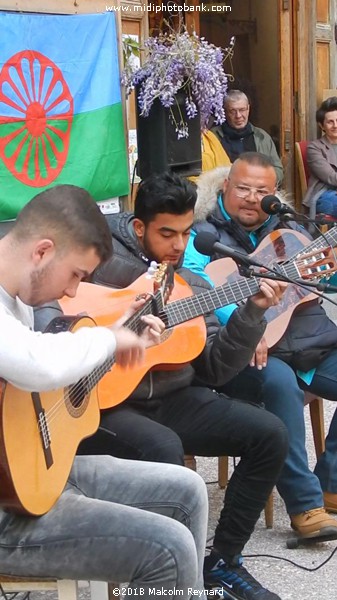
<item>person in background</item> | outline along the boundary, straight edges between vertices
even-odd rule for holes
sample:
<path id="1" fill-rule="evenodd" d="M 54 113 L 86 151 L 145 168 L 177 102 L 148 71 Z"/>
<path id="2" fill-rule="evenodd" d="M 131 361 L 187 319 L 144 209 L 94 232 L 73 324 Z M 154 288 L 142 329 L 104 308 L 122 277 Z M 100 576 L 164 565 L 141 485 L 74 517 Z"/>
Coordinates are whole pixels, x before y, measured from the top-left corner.
<path id="1" fill-rule="evenodd" d="M 0 509 L 0 562 L 2 574 L 28 577 L 129 582 L 128 598 L 148 598 L 151 594 L 170 595 L 172 589 L 178 589 L 177 595 L 187 600 L 191 597 L 191 588 L 198 597 L 204 597 L 202 572 L 207 528 L 207 496 L 205 484 L 197 474 L 179 466 L 142 463 L 103 456 L 76 457 L 65 488 L 48 512 L 39 516 L 28 514 L 15 514 L 12 485 L 2 449 L 1 454 L 1 495 L 6 507 Z M 0 377 L 21 390 L 40 392 L 56 390 L 55 404 L 60 404 L 63 388 L 79 381 L 113 356 L 120 366 L 132 366 L 142 362 L 147 343 L 156 343 L 164 328 L 160 320 L 149 314 L 144 320 L 145 329 L 142 338 L 120 325 L 110 329 L 102 327 L 81 327 L 74 331 L 62 331 L 56 334 L 33 331 L 33 308 L 65 296 L 74 297 L 80 281 L 111 256 L 112 249 L 111 236 L 105 218 L 90 195 L 84 189 L 71 185 L 59 185 L 40 193 L 23 208 L 10 231 L 0 241 Z M 58 425 L 64 434 L 64 423 L 60 415 L 58 424 L 54 407 L 45 413 L 47 430 L 50 414 L 54 410 L 50 444 L 53 461 L 61 460 L 53 435 Z M 29 438 L 25 430 L 17 432 L 24 453 L 34 452 L 36 447 L 29 447 Z M 27 419 L 31 419 L 33 414 L 31 393 L 27 393 Z M 1 425 L 15 428 L 16 422 L 8 423 L 9 416 Z M 55 464 L 57 476 L 61 475 L 59 465 Z M 7 402 L 16 400 L 14 394 Z M 39 481 L 42 495 L 44 485 Z M 34 430 L 32 423 L 26 430 Z"/>
<path id="2" fill-rule="evenodd" d="M 245 93 L 240 90 L 231 89 L 225 98 L 224 108 L 225 108 L 226 121 L 221 125 L 212 127 L 211 131 L 217 136 L 230 159 L 232 164 L 243 152 L 252 151 L 256 151 L 269 157 L 276 171 L 278 185 L 280 185 L 283 179 L 283 166 L 276 150 L 275 145 L 270 135 L 264 130 L 252 124 L 249 120 L 250 106 L 249 101 Z"/>
<path id="3" fill-rule="evenodd" d="M 312 218 L 317 214 L 331 215 L 337 219 L 337 97 L 331 97 L 322 102 L 316 113 L 316 121 L 323 134 L 321 138 L 309 143 L 307 147 L 307 163 L 310 173 L 307 191 L 303 200 L 303 205 L 307 207 Z"/>
<path id="4" fill-rule="evenodd" d="M 202 166 L 202 173 L 213 169 L 217 167 L 226 166 L 230 166 L 231 163 L 229 158 L 217 137 L 212 131 L 207 130 L 202 133 L 201 138 Z M 188 177 L 188 180 L 196 184 L 200 175 L 198 176 L 192 176 Z"/>
<path id="5" fill-rule="evenodd" d="M 266 341 L 262 338 L 251 358 L 249 366 L 221 388 L 227 394 L 252 402 L 260 402 L 270 411 L 282 419 L 287 427 L 289 436 L 289 452 L 277 486 L 278 490 L 286 505 L 292 527 L 299 535 L 324 536 L 328 539 L 337 539 L 337 522 L 326 511 L 337 512 L 337 410 L 334 414 L 326 440 L 326 450 L 319 458 L 314 473 L 309 468 L 305 442 L 304 403 L 304 390 L 337 402 L 337 326 L 328 318 L 318 299 L 297 306 L 282 337 L 269 353 Z M 220 243 L 246 254 L 251 254 L 268 235 L 279 229 L 298 231 L 310 238 L 305 229 L 293 221 L 282 221 L 279 215 L 268 216 L 261 208 L 262 197 L 276 194 L 277 180 L 274 164 L 265 155 L 253 152 L 241 154 L 230 169 L 216 169 L 200 177 L 194 222 L 183 265 L 211 282 L 204 270 L 209 263 L 223 257 L 215 252 L 209 256 L 202 255 L 194 247 L 193 240 L 199 232 L 211 232 Z M 236 305 L 231 305 L 217 311 L 217 315 L 222 325 L 226 323 Z"/>

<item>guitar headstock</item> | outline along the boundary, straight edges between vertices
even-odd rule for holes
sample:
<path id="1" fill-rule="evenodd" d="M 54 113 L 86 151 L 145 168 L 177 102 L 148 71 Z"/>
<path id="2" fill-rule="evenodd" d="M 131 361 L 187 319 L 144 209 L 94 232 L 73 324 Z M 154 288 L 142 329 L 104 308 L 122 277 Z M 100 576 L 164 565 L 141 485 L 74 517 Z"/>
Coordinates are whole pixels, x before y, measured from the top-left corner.
<path id="1" fill-rule="evenodd" d="M 326 247 L 328 248 L 318 249 L 308 253 L 302 253 L 295 262 L 297 268 L 302 279 L 317 279 L 328 278 L 337 271 L 337 248 L 331 247 Z"/>
<path id="2" fill-rule="evenodd" d="M 171 263 L 165 262 L 159 264 L 154 261 L 152 261 L 149 268 L 148 267 L 147 277 L 153 279 L 153 289 L 154 295 L 160 294 L 162 299 L 162 305 L 166 304 L 172 292 L 174 285 L 174 269 Z"/>

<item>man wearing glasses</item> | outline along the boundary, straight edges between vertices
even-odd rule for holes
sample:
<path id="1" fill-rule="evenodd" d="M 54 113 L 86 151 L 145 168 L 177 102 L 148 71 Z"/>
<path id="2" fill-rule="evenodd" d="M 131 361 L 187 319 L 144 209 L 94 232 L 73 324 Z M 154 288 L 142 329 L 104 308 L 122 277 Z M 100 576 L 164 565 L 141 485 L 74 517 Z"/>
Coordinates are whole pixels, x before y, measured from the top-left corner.
<path id="1" fill-rule="evenodd" d="M 277 344 L 268 352 L 266 341 L 262 338 L 256 349 L 249 366 L 222 388 L 227 395 L 251 402 L 264 404 L 266 409 L 278 416 L 288 426 L 289 450 L 277 487 L 285 503 L 292 527 L 298 534 L 315 538 L 319 541 L 337 539 L 337 521 L 326 512 L 337 512 L 337 410 L 332 419 L 326 441 L 326 451 L 320 456 L 313 473 L 309 468 L 305 445 L 304 404 L 304 390 L 337 402 L 337 326 L 328 318 L 318 299 L 298 305 L 294 311 L 284 334 Z M 276 193 L 277 181 L 275 169 L 269 157 L 255 152 L 242 153 L 229 170 L 226 166 L 204 173 L 198 180 L 198 197 L 195 209 L 195 221 L 185 253 L 184 266 L 201 275 L 211 283 L 204 270 L 209 263 L 222 257 L 215 252 L 210 256 L 201 255 L 194 247 L 193 241 L 198 232 L 205 231 L 212 232 L 220 243 L 246 254 L 251 254 L 267 236 L 275 230 L 288 228 L 309 236 L 304 229 L 293 221 L 282 221 L 277 214 L 269 216 L 261 209 L 261 201 L 264 196 Z M 215 312 L 222 325 L 226 323 L 238 307 L 233 304 Z"/>
<path id="2" fill-rule="evenodd" d="M 230 159 L 233 163 L 243 152 L 252 151 L 257 151 L 270 157 L 277 174 L 278 185 L 282 182 L 283 176 L 283 168 L 274 143 L 269 134 L 264 130 L 253 125 L 249 121 L 250 105 L 247 97 L 241 90 L 230 90 L 226 97 L 224 107 L 225 108 L 226 120 L 222 125 L 213 127 L 211 131 L 217 136 Z"/>

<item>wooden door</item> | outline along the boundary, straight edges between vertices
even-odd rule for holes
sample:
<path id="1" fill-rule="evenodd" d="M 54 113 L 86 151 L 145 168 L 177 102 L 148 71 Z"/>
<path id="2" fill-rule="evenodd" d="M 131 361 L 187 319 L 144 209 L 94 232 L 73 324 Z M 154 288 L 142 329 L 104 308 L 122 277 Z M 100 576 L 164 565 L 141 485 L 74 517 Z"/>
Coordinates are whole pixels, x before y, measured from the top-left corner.
<path id="1" fill-rule="evenodd" d="M 314 116 L 317 108 L 326 95 L 324 90 L 336 88 L 335 71 L 335 56 L 336 50 L 335 27 L 335 4 L 334 0 L 315 0 L 313 30 L 312 76 L 314 83 L 314 87 L 309 107 L 311 116 L 308 134 L 311 139 L 317 137 L 317 130 Z"/>
<path id="2" fill-rule="evenodd" d="M 288 165 L 286 180 L 287 190 L 295 194 L 297 209 L 301 208 L 301 202 L 294 161 L 294 142 L 305 139 L 315 139 L 318 134 L 315 119 L 315 113 L 318 106 L 326 95 L 325 90 L 336 87 L 335 74 L 335 9 L 334 0 L 279 0 L 280 30 L 280 73 L 282 156 L 284 163 Z"/>
<path id="3" fill-rule="evenodd" d="M 291 191 L 293 184 L 293 174 L 291 170 L 288 166 L 293 145 L 293 135 L 294 129 L 293 108 L 294 86 L 293 69 L 294 65 L 293 56 L 293 38 L 292 34 L 293 22 L 293 0 L 279 0 L 279 62 L 280 84 L 280 153 L 285 170 L 285 178 L 282 186 Z"/>

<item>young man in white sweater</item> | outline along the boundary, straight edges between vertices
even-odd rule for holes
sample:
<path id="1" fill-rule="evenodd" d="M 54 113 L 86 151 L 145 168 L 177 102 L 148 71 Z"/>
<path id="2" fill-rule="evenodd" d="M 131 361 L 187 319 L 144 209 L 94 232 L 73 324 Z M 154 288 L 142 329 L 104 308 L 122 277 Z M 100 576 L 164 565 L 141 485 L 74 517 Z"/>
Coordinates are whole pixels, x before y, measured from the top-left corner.
<path id="1" fill-rule="evenodd" d="M 131 582 L 128 597 L 147 597 L 151 594 L 176 595 L 187 600 L 193 593 L 203 594 L 202 572 L 207 524 L 207 497 L 204 483 L 198 475 L 179 466 L 127 461 L 105 456 L 76 457 L 64 490 L 50 509 L 37 515 L 17 514 L 8 506 L 21 505 L 13 501 L 10 480 L 11 473 L 2 439 L 0 446 L 0 505 L 0 571 L 7 575 Z M 27 408 L 31 415 L 32 405 L 42 392 L 75 384 L 114 355 L 120 365 L 129 366 L 142 361 L 146 345 L 157 339 L 163 329 L 163 323 L 153 316 L 144 317 L 146 326 L 142 339 L 125 328 L 83 327 L 74 332 L 42 333 L 33 331 L 33 307 L 65 295 L 74 296 L 80 281 L 112 254 L 111 236 L 104 217 L 88 193 L 76 186 L 60 185 L 42 192 L 23 208 L 13 227 L 0 242 L 0 376 L 3 380 L 1 404 L 2 428 L 6 427 L 3 402 L 16 402 L 15 394 L 7 398 L 6 382 L 27 392 Z M 33 452 L 23 426 L 16 434 L 14 422 L 9 424 L 21 442 L 22 454 Z M 53 460 L 57 459 L 51 431 L 50 452 Z"/>

